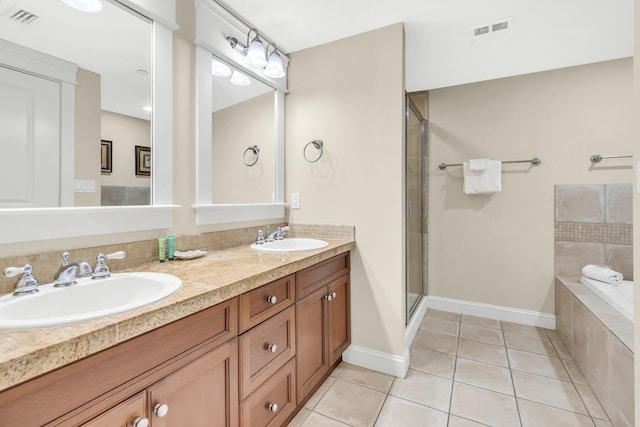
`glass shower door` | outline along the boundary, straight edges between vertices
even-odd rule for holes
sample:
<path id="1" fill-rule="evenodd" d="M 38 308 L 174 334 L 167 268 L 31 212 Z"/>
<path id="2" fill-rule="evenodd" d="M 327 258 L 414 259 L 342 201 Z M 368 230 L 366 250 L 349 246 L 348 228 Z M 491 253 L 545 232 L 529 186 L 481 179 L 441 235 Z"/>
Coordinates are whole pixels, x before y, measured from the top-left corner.
<path id="1" fill-rule="evenodd" d="M 406 166 L 405 175 L 406 197 L 406 320 L 407 324 L 424 295 L 423 285 L 424 281 L 424 235 L 423 194 L 424 130 L 424 120 L 407 96 L 406 113 Z"/>

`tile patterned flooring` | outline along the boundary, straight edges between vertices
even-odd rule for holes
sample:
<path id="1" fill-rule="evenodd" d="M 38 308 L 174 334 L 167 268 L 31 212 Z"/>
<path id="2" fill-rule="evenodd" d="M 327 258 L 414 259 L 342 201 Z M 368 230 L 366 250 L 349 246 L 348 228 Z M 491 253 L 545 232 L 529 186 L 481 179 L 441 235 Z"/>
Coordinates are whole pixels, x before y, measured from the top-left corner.
<path id="1" fill-rule="evenodd" d="M 404 427 L 462 427 L 485 426 L 528 427 L 612 427 L 611 423 L 555 331 L 488 319 L 433 310 L 428 310 L 411 348 L 411 364 L 406 378 L 402 379 L 343 363 L 330 376 L 288 427 L 343 427 L 347 426 Z"/>

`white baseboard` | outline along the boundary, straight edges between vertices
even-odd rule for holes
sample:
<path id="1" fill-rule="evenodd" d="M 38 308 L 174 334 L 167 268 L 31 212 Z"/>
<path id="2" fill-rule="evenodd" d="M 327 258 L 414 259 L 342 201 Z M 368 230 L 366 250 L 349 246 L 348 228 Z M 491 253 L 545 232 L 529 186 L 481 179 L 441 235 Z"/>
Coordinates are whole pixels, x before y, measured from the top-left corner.
<path id="1" fill-rule="evenodd" d="M 473 302 L 433 296 L 426 296 L 428 309 L 432 309 L 476 316 L 526 325 L 535 326 L 555 330 L 556 322 L 556 318 L 554 314 L 524 310 L 501 306 Z"/>
<path id="2" fill-rule="evenodd" d="M 421 300 L 413 315 L 409 321 L 406 327 L 405 334 L 405 345 L 407 349 L 410 347 L 419 329 L 428 307 L 428 301 L 425 295 Z"/>
<path id="3" fill-rule="evenodd" d="M 409 367 L 409 349 L 405 349 L 403 356 L 399 356 L 382 352 L 351 344 L 342 355 L 343 361 L 362 367 L 398 377 L 405 378 Z"/>

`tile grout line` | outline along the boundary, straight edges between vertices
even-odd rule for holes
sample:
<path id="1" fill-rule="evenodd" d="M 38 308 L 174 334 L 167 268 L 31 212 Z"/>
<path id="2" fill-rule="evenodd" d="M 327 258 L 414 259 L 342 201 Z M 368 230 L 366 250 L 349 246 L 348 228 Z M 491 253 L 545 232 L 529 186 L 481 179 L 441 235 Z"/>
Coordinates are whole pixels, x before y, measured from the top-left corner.
<path id="1" fill-rule="evenodd" d="M 504 330 L 502 326 L 502 321 L 501 323 L 501 331 L 504 342 L 504 346 L 506 358 L 513 389 L 514 396 L 514 400 L 516 405 L 516 408 L 520 425 L 521 427 L 523 424 L 522 417 L 518 400 L 518 396 L 516 391 L 515 382 L 513 376 L 513 370 L 511 366 L 511 362 L 507 345 L 506 338 L 504 335 Z"/>

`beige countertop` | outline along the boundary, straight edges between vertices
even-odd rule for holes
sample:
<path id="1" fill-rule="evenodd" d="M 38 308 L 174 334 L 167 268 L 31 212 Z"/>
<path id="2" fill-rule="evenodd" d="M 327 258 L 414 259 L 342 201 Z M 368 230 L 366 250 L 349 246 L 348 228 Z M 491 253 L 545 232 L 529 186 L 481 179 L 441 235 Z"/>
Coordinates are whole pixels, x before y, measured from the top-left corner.
<path id="1" fill-rule="evenodd" d="M 322 249 L 287 253 L 271 253 L 255 251 L 246 246 L 211 252 L 201 258 L 191 260 L 149 264 L 138 267 L 136 271 L 160 272 L 178 276 L 184 284 L 177 292 L 158 302 L 130 311 L 105 318 L 62 326 L 24 330 L 10 330 L 0 331 L 0 391 L 95 353 L 226 300 L 327 259 L 355 248 L 355 240 L 332 240 L 326 239 L 330 245 Z"/>

